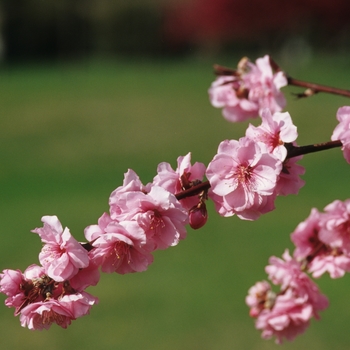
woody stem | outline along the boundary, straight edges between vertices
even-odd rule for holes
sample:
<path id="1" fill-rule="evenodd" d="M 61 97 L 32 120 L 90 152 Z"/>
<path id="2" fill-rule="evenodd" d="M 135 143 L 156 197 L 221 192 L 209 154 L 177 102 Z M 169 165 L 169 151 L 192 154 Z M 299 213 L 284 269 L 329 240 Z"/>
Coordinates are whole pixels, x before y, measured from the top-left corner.
<path id="1" fill-rule="evenodd" d="M 348 90 L 331 87 L 318 84 L 314 83 L 307 82 L 300 80 L 295 79 L 289 76 L 287 77 L 288 83 L 288 85 L 291 85 L 305 88 L 310 89 L 315 93 L 321 92 L 339 95 L 347 97 L 350 97 L 350 91 Z"/>
<path id="2" fill-rule="evenodd" d="M 335 140 L 337 141 L 332 141 L 316 144 L 301 146 L 295 146 L 291 144 L 285 144 L 285 148 L 286 147 L 288 152 L 286 158 L 290 158 L 305 154 L 317 152 L 334 148 L 338 147 L 342 147 L 342 144 L 340 140 Z"/>

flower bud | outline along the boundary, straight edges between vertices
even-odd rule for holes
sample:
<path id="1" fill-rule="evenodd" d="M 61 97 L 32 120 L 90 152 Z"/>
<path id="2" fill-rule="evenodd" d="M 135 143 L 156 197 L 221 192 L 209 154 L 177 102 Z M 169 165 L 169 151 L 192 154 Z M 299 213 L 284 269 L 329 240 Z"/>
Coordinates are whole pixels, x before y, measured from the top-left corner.
<path id="1" fill-rule="evenodd" d="M 198 229 L 205 225 L 207 221 L 208 217 L 207 211 L 205 203 L 201 201 L 196 206 L 192 207 L 189 211 L 189 222 L 190 226 L 194 229 Z"/>

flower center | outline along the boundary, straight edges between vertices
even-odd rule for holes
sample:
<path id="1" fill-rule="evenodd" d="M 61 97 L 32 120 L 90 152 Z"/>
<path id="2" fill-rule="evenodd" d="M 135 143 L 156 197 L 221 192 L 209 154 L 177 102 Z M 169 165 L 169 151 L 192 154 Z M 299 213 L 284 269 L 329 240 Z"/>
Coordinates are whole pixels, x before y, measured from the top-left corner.
<path id="1" fill-rule="evenodd" d="M 235 175 L 238 180 L 241 184 L 244 184 L 249 183 L 252 176 L 252 172 L 253 168 L 250 166 L 243 165 L 239 165 L 236 170 Z"/>
<path id="2" fill-rule="evenodd" d="M 131 259 L 130 253 L 130 249 L 131 247 L 126 243 L 122 241 L 119 241 L 115 243 L 113 250 L 113 252 L 115 256 L 115 258 L 113 262 L 113 266 L 118 266 L 122 263 L 124 259 L 126 259 L 128 264 L 130 263 Z"/>
<path id="3" fill-rule="evenodd" d="M 41 322 L 43 325 L 48 324 L 48 325 L 54 322 L 61 326 L 64 325 L 66 317 L 63 315 L 57 313 L 52 310 L 46 311 L 46 310 L 42 312 L 41 318 Z"/>
<path id="4" fill-rule="evenodd" d="M 163 221 L 162 216 L 157 210 L 154 210 L 152 215 L 151 213 L 151 216 L 150 229 L 155 231 L 156 234 L 160 230 L 165 227 L 165 225 Z"/>

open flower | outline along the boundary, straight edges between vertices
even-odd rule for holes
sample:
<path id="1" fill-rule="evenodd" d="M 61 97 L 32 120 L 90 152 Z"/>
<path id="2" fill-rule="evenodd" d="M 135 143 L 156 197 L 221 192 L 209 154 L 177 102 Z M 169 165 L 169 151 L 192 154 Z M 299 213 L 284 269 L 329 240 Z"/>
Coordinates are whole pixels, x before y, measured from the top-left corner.
<path id="1" fill-rule="evenodd" d="M 204 164 L 197 162 L 191 165 L 191 153 L 189 153 L 185 156 L 178 157 L 177 162 L 177 167 L 174 171 L 169 163 L 163 162 L 159 164 L 157 170 L 157 174 L 154 178 L 152 185 L 160 186 L 168 191 L 173 194 L 178 193 L 185 189 L 187 184 L 190 188 L 192 182 L 202 181 L 206 168 Z M 180 200 L 181 205 L 188 210 L 198 204 L 198 196 L 193 196 Z M 181 179 L 186 179 L 186 184 L 185 182 Z"/>
<path id="2" fill-rule="evenodd" d="M 260 126 L 256 127 L 250 124 L 246 131 L 246 136 L 256 142 L 261 142 L 266 144 L 268 151 L 272 153 L 282 161 L 284 161 L 287 155 L 287 150 L 284 146 L 284 143 L 291 143 L 297 139 L 297 127 L 293 123 L 290 114 L 287 112 L 281 113 L 277 112 L 273 114 L 266 108 L 261 111 L 262 124 Z"/>
<path id="3" fill-rule="evenodd" d="M 281 111 L 286 106 L 286 101 L 280 89 L 287 85 L 287 79 L 284 73 L 281 71 L 274 73 L 270 63 L 270 57 L 267 55 L 262 58 L 257 59 L 255 64 L 251 63 L 246 57 L 239 62 L 237 70 L 233 71 L 231 75 L 227 75 L 219 76 L 212 84 L 209 90 L 210 101 L 214 107 L 223 108 L 223 116 L 229 121 L 233 122 L 242 121 L 252 117 L 257 117 L 260 111 L 264 108 L 269 108 L 272 113 Z"/>
<path id="4" fill-rule="evenodd" d="M 150 191 L 147 194 L 140 191 L 133 191 L 119 195 L 118 203 L 119 207 L 120 215 L 117 215 L 116 211 L 112 211 L 111 217 L 113 220 L 136 221 L 139 226 L 145 231 L 147 250 L 164 249 L 178 244 L 180 240 L 186 238 L 186 229 L 185 227 L 188 222 L 188 212 L 182 206 L 173 194 L 161 187 L 157 186 L 152 186 Z"/>
<path id="5" fill-rule="evenodd" d="M 262 214 L 274 209 L 275 189 L 278 178 L 282 168 L 282 162 L 271 153 L 269 153 L 266 147 L 263 143 L 257 143 L 247 138 L 242 138 L 238 141 L 234 140 L 227 140 L 220 143 L 218 152 L 208 166 L 206 175 L 211 185 L 209 193 L 209 197 L 213 200 L 220 215 L 225 216 L 230 216 L 236 214 L 243 219 L 252 220 L 256 219 Z"/>
<path id="6" fill-rule="evenodd" d="M 109 198 L 110 212 L 111 215 L 114 220 L 118 217 L 118 220 L 122 221 L 125 217 L 129 215 L 128 211 L 125 212 L 125 216 L 123 216 L 125 207 L 125 199 L 129 192 L 130 193 L 137 192 L 141 192 L 145 193 L 149 192 L 149 185 L 143 185 L 139 177 L 133 170 L 129 169 L 124 175 L 123 185 L 115 189 L 111 194 Z"/>
<path id="7" fill-rule="evenodd" d="M 92 306 L 98 302 L 97 298 L 94 297 L 88 293 L 83 292 L 81 293 L 77 293 L 70 295 L 66 295 L 59 299 L 51 299 L 32 303 L 27 306 L 21 311 L 20 318 L 21 325 L 32 330 L 36 330 L 49 329 L 53 323 L 55 323 L 63 328 L 67 328 L 67 326 L 71 324 L 71 321 L 88 314 Z"/>
<path id="8" fill-rule="evenodd" d="M 89 260 L 87 251 L 79 244 L 71 234 L 68 228 L 63 229 L 62 225 L 56 216 L 42 216 L 43 227 L 32 230 L 32 232 L 37 233 L 45 244 L 42 249 L 39 255 L 39 260 L 45 269 L 48 276 L 59 282 L 70 279 L 72 277 L 82 268 L 89 266 Z"/>
<path id="9" fill-rule="evenodd" d="M 146 236 L 144 230 L 140 227 L 136 221 L 126 221 L 118 222 L 106 219 L 106 213 L 99 219 L 99 225 L 91 225 L 85 229 L 85 235 L 87 239 L 92 242 L 93 249 L 89 253 L 89 257 L 94 264 L 101 267 L 102 271 L 108 273 L 116 272 L 122 274 L 133 272 L 140 272 L 146 270 L 149 264 L 153 263 L 153 257 L 144 247 L 146 243 Z"/>

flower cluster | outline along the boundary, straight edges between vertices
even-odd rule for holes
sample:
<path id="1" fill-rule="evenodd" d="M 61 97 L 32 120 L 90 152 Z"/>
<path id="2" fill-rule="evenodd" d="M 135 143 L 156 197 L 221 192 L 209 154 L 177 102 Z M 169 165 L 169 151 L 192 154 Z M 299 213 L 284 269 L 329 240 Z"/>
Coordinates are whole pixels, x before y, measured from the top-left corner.
<path id="1" fill-rule="evenodd" d="M 222 216 L 230 216 L 236 214 L 242 219 L 251 220 L 257 219 L 261 214 L 266 213 L 274 209 L 274 201 L 277 195 L 297 194 L 304 183 L 298 176 L 304 173 L 304 169 L 293 160 L 287 159 L 287 150 L 284 143 L 293 143 L 297 137 L 297 128 L 293 125 L 289 112 L 271 114 L 270 110 L 264 108 L 261 113 L 262 124 L 257 127 L 250 125 L 246 132 L 246 136 L 238 140 L 227 140 L 220 143 L 218 152 L 208 166 L 206 175 L 211 185 L 209 196 L 214 202 L 217 210 Z"/>
<path id="2" fill-rule="evenodd" d="M 250 316 L 256 318 L 255 325 L 257 329 L 262 330 L 262 338 L 267 339 L 276 336 L 276 343 L 282 343 L 284 338 L 290 341 L 300 334 L 304 332 L 309 325 L 311 318 L 319 319 L 319 312 L 328 307 L 328 300 L 319 290 L 316 284 L 303 272 L 299 263 L 289 255 L 288 251 L 284 252 L 282 260 L 276 257 L 271 257 L 269 261 L 270 265 L 266 266 L 266 271 L 270 280 L 276 285 L 280 285 L 280 289 L 277 293 L 272 291 L 271 286 L 268 282 L 264 281 L 259 282 L 249 289 L 246 299 L 246 303 L 250 308 Z"/>
<path id="3" fill-rule="evenodd" d="M 153 261 L 152 252 L 159 249 L 164 249 L 177 244 L 186 237 L 186 226 L 189 222 L 190 213 L 204 200 L 199 196 L 178 200 L 175 195 L 183 190 L 190 188 L 195 184 L 201 183 L 205 170 L 204 164 L 196 163 L 192 166 L 190 161 L 191 155 L 189 154 L 184 157 L 178 157 L 178 168 L 174 171 L 168 163 L 161 163 L 158 167 L 158 171 L 152 183 L 144 185 L 134 171 L 130 170 L 125 174 L 123 185 L 112 192 L 109 199 L 110 213 L 104 213 L 100 218 L 97 225 L 88 226 L 85 230 L 85 237 L 90 243 L 92 248 L 88 254 L 91 261 L 102 268 L 102 272 L 116 272 L 121 274 L 144 271 Z M 205 224 L 206 220 L 199 218 L 195 221 L 192 217 L 192 227 L 197 228 Z"/>
<path id="4" fill-rule="evenodd" d="M 303 265 L 308 272 L 312 273 L 313 277 L 319 277 L 324 273 L 328 272 L 331 278 L 338 278 L 343 276 L 346 272 L 350 272 L 350 239 L 349 235 L 350 221 L 350 199 L 344 201 L 336 200 L 324 208 L 325 212 L 321 213 L 317 209 L 313 208 L 308 218 L 299 224 L 295 230 L 291 235 L 291 238 L 296 247 L 293 256 Z"/>
<path id="5" fill-rule="evenodd" d="M 284 261 L 275 257 L 270 257 L 270 265 L 265 268 L 269 278 L 274 284 L 281 285 L 280 292 L 276 294 L 271 289 L 270 284 L 265 281 L 256 283 L 248 292 L 246 302 L 250 309 L 250 316 L 256 318 L 256 328 L 262 330 L 262 338 L 276 337 L 276 342 L 280 343 L 284 338 L 292 340 L 307 328 L 312 317 L 319 318 L 318 311 L 325 309 L 329 305 L 326 297 L 320 294 L 316 285 L 305 272 L 311 273 L 314 279 L 328 272 L 331 278 L 338 278 L 343 276 L 346 272 L 350 272 L 350 240 L 349 236 L 350 220 L 350 199 L 344 201 L 336 200 L 325 207 L 323 214 L 313 207 L 308 218 L 299 224 L 290 237 L 296 247 L 292 258 L 287 251 L 283 254 Z"/>
<path id="6" fill-rule="evenodd" d="M 109 211 L 102 214 L 97 223 L 85 228 L 84 233 L 87 242 L 80 243 L 74 239 L 68 228 L 64 229 L 56 216 L 42 216 L 43 227 L 31 231 L 38 234 L 43 244 L 39 257 L 40 265 L 31 265 L 25 271 L 5 269 L 0 275 L 0 292 L 6 295 L 5 305 L 15 308 L 15 316 L 19 315 L 21 326 L 34 330 L 48 329 L 54 322 L 65 329 L 72 321 L 87 314 L 98 299 L 84 290 L 99 283 L 100 272 L 124 274 L 145 271 L 153 261 L 153 251 L 175 246 L 187 236 L 186 224 L 197 230 L 205 225 L 208 219 L 206 200 L 213 200 L 217 212 L 224 217 L 236 215 L 243 220 L 255 220 L 263 214 L 273 210 L 276 197 L 282 195 L 297 194 L 305 182 L 299 177 L 306 171 L 297 163 L 304 154 L 334 147 L 342 147 L 345 159 L 350 163 L 350 106 L 339 107 L 337 118 L 339 122 L 332 135 L 332 142 L 299 147 L 296 142 L 298 134 L 289 112 L 281 112 L 285 105 L 285 99 L 280 89 L 290 83 L 310 88 L 298 97 L 307 97 L 321 91 L 330 92 L 329 88 L 294 80 L 281 71 L 268 55 L 257 60 L 255 65 L 245 58 L 239 62 L 237 70 L 232 70 L 221 67 L 217 69 L 219 76 L 209 89 L 210 102 L 216 107 L 223 108 L 223 116 L 230 121 L 242 121 L 250 117 L 261 116 L 261 124 L 257 126 L 249 125 L 244 136 L 238 140 L 224 140 L 219 144 L 217 153 L 207 167 L 201 163 L 191 164 L 191 153 L 177 158 L 177 169 L 173 169 L 169 163 L 160 163 L 153 181 L 144 185 L 136 173 L 130 169 L 125 173 L 123 184 L 114 190 L 109 197 Z M 333 279 L 350 272 L 350 199 L 343 202 L 337 200 L 327 206 L 323 214 L 312 208 L 310 216 L 296 228 L 290 237 L 296 246 L 292 258 L 287 250 L 281 259 L 271 256 L 266 271 L 273 284 L 281 286 L 278 292 L 273 291 L 270 283 L 263 281 L 257 283 L 249 290 L 246 302 L 250 309 L 250 316 L 256 319 L 256 328 L 262 331 L 262 338 L 276 337 L 276 342 L 281 343 L 283 339 L 292 340 L 307 328 L 311 318 L 319 319 L 319 312 L 328 306 L 328 301 L 305 272 L 317 278 L 327 271 Z M 350 97 L 350 92 L 338 90 L 331 91 Z"/>
<path id="7" fill-rule="evenodd" d="M 175 195 L 201 183 L 205 170 L 204 164 L 198 163 L 191 165 L 191 157 L 190 153 L 183 157 L 178 157 L 178 168 L 174 171 L 168 163 L 161 163 L 158 167 L 158 172 L 151 184 L 143 185 L 136 173 L 130 170 L 125 174 L 123 185 L 112 192 L 109 199 L 110 211 L 102 215 L 97 224 L 86 227 L 85 232 L 86 243 L 80 243 L 74 239 L 68 228 L 64 229 L 56 216 L 46 216 L 42 217 L 43 227 L 31 231 L 39 235 L 44 245 L 39 255 L 41 266 L 31 265 L 23 273 L 18 270 L 4 270 L 0 277 L 0 292 L 6 295 L 5 305 L 15 308 L 15 316 L 20 315 L 21 325 L 33 330 L 48 329 L 53 322 L 65 328 L 74 320 L 89 313 L 90 308 L 99 301 L 84 290 L 99 283 L 100 271 L 108 273 L 116 272 L 120 274 L 144 271 L 153 261 L 152 252 L 158 249 L 164 249 L 177 244 L 186 237 L 186 226 L 188 222 L 195 229 L 205 225 L 207 218 L 205 203 L 207 198 L 205 190 L 189 198 L 178 200 Z"/>
<path id="8" fill-rule="evenodd" d="M 84 291 L 87 287 L 98 284 L 99 278 L 99 273 L 96 265 L 89 261 L 87 252 L 71 235 L 68 229 L 63 230 L 61 224 L 56 216 L 46 216 L 42 218 L 44 224 L 43 228 L 38 228 L 32 231 L 38 233 L 44 243 L 39 259 L 42 266 L 34 265 L 29 266 L 23 273 L 19 270 L 4 270 L 0 277 L 0 291 L 8 296 L 5 302 L 6 306 L 15 308 L 15 316 L 20 315 L 21 326 L 34 330 L 48 329 L 53 322 L 65 328 L 74 320 L 89 313 L 91 307 L 98 302 L 97 298 Z"/>
<path id="9" fill-rule="evenodd" d="M 286 106 L 286 101 L 280 89 L 287 85 L 287 79 L 283 71 L 279 71 L 274 73 L 269 56 L 267 55 L 262 58 L 257 59 L 255 65 L 246 58 L 244 58 L 239 62 L 237 70 L 218 72 L 219 76 L 212 84 L 209 90 L 210 101 L 214 107 L 223 108 L 222 114 L 228 121 L 235 122 L 242 121 L 251 118 L 257 117 L 263 108 L 268 108 L 272 113 L 281 111 Z"/>

